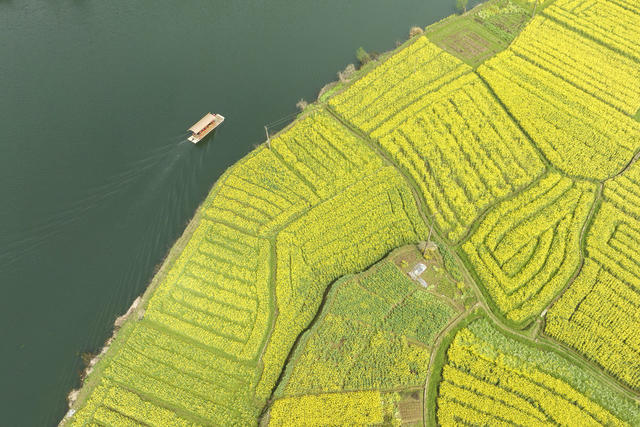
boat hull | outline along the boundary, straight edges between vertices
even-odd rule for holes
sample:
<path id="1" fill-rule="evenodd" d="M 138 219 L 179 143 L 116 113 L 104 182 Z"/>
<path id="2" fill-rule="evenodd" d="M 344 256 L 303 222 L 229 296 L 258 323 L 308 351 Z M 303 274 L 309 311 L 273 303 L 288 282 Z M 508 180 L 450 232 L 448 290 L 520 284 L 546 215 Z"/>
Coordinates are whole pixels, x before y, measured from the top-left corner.
<path id="1" fill-rule="evenodd" d="M 213 120 L 197 133 L 193 132 L 187 139 L 192 143 L 196 144 L 206 137 L 210 133 L 214 130 L 225 120 L 224 116 L 217 114 L 213 115 Z"/>

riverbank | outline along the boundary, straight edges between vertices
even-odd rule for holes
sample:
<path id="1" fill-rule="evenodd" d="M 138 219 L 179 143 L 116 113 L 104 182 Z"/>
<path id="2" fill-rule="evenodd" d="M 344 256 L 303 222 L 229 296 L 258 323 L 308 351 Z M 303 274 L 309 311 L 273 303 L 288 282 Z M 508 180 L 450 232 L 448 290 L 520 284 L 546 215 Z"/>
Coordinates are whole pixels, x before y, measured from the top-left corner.
<path id="1" fill-rule="evenodd" d="M 194 216 L 188 223 L 183 233 L 171 248 L 169 252 L 161 264 L 157 272 L 143 294 L 136 298 L 126 313 L 116 318 L 112 336 L 106 341 L 99 354 L 93 357 L 83 371 L 81 388 L 72 390 L 68 396 L 69 409 L 60 425 L 65 425 L 67 419 L 73 415 L 79 407 L 83 405 L 91 392 L 96 386 L 106 366 L 114 355 L 125 342 L 132 329 L 132 323 L 144 319 L 145 308 L 154 291 L 166 276 L 169 270 L 176 261 L 178 257 L 188 243 L 199 223 L 202 216 L 202 205 L 200 205 Z"/>

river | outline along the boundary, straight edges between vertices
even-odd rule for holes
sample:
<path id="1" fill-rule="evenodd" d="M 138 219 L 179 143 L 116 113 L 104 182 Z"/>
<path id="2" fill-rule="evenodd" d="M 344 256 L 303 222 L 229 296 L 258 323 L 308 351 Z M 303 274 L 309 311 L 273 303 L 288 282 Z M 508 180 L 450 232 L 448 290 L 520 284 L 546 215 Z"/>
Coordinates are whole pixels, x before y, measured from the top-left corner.
<path id="1" fill-rule="evenodd" d="M 56 425 L 66 410 L 66 394 L 79 384 L 83 352 L 97 352 L 112 331 L 114 321 L 146 287 L 154 271 L 222 171 L 264 140 L 264 125 L 292 114 L 300 97 L 312 102 L 323 85 L 336 79 L 336 72 L 355 60 L 354 52 L 359 45 L 372 52 L 393 49 L 396 40 L 406 40 L 411 25 L 425 26 L 453 13 L 453 0 L 198 0 L 182 1 L 0 0 L 0 359 L 0 424 L 10 426 Z M 186 129 L 208 111 L 225 115 L 227 119 L 212 139 L 197 147 L 186 141 Z"/>

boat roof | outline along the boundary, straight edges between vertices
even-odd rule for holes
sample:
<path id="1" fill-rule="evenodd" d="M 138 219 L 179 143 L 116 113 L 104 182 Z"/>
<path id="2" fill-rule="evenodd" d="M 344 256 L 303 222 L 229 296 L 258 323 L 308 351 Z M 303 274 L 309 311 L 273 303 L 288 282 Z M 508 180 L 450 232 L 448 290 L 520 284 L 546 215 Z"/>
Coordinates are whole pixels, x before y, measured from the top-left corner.
<path id="1" fill-rule="evenodd" d="M 188 129 L 194 133 L 198 133 L 208 126 L 211 122 L 215 120 L 215 116 L 211 113 L 207 113 L 207 114 L 192 126 Z"/>

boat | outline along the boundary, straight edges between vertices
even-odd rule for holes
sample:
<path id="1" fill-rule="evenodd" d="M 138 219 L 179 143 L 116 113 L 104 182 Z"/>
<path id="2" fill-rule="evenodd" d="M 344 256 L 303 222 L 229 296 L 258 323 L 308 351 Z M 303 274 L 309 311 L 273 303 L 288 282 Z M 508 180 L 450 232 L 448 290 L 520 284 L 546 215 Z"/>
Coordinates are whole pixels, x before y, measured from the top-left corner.
<path id="1" fill-rule="evenodd" d="M 188 130 L 193 133 L 187 139 L 195 144 L 199 142 L 222 123 L 225 119 L 222 115 L 218 114 L 213 114 L 209 112 L 202 118 L 192 126 Z"/>

